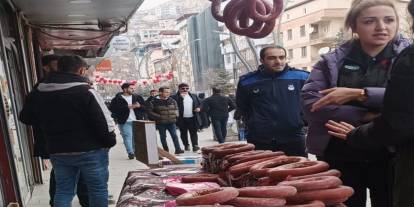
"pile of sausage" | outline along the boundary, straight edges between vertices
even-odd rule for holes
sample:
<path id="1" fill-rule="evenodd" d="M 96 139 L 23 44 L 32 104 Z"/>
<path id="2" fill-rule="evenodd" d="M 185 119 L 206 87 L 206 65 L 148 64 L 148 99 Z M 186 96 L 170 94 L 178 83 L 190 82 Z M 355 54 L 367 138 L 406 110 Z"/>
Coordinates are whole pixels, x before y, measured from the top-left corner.
<path id="1" fill-rule="evenodd" d="M 224 204 L 234 206 L 253 206 L 253 202 L 255 206 L 283 206 L 308 207 L 331 206 L 339 207 L 344 205 L 341 203 L 345 201 L 353 194 L 353 189 L 346 186 L 342 186 L 342 182 L 339 178 L 341 173 L 338 170 L 330 169 L 328 164 L 322 161 L 311 161 L 304 157 L 287 156 L 282 152 L 277 152 L 258 150 L 254 150 L 254 145 L 248 144 L 235 144 L 230 143 L 207 147 L 202 149 L 203 162 L 203 168 L 206 173 L 188 176 L 183 178 L 183 182 L 203 182 L 205 181 L 216 182 L 223 186 L 228 186 L 240 188 L 239 193 L 235 198 L 225 201 L 213 203 L 212 204 Z M 222 191 L 230 189 L 234 191 L 234 188 L 223 188 Z M 199 204 L 190 204 L 192 205 L 211 204 L 210 203 L 203 203 Z M 226 196 L 227 199 L 232 196 Z"/>
<path id="2" fill-rule="evenodd" d="M 223 11 L 223 15 L 220 14 L 220 10 L 222 0 L 209 0 L 212 1 L 211 10 L 213 16 L 217 21 L 224 22 L 227 28 L 232 32 L 239 35 L 246 36 L 252 38 L 262 38 L 267 36 L 273 31 L 275 24 L 276 19 L 279 17 L 282 12 L 283 8 L 283 0 L 273 0 L 273 5 L 271 5 L 265 0 L 231 0 L 225 7 Z"/>
<path id="3" fill-rule="evenodd" d="M 298 188 L 288 185 L 280 185 L 276 186 L 247 187 L 238 189 L 233 187 L 225 187 L 186 193 L 181 195 L 176 200 L 177 207 L 192 206 L 216 206 L 253 207 L 257 206 L 264 207 L 341 207 L 346 207 L 339 198 L 342 197 L 349 197 L 353 192 L 351 188 L 342 186 L 338 186 L 334 188 L 329 189 L 311 190 Z M 315 199 L 316 197 L 321 198 L 320 200 Z M 316 195 L 309 196 L 314 193 Z M 339 199 L 331 199 L 334 197 Z M 327 186 L 326 184 L 323 188 Z"/>

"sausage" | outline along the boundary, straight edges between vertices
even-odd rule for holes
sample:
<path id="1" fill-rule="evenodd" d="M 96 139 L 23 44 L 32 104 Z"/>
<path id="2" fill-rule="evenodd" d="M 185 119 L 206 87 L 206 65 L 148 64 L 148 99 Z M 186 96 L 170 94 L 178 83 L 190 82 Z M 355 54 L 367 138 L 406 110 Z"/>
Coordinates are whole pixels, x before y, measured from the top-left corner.
<path id="1" fill-rule="evenodd" d="M 239 191 L 239 196 L 242 197 L 246 197 L 265 198 L 284 198 L 289 197 L 294 195 L 298 192 L 297 191 L 295 187 L 287 186 L 263 186 L 259 187 L 248 187 L 240 188 Z"/>
<path id="2" fill-rule="evenodd" d="M 269 157 L 260 159 L 256 160 L 252 160 L 247 162 L 242 163 L 232 166 L 228 169 L 229 173 L 236 177 L 241 175 L 241 174 L 249 172 L 250 168 L 255 165 L 259 163 L 261 163 L 268 160 L 273 159 L 272 157 Z"/>
<path id="3" fill-rule="evenodd" d="M 183 183 L 187 183 L 202 182 L 217 182 L 219 175 L 215 174 L 207 173 L 199 173 L 191 175 L 183 176 L 181 180 Z"/>
<path id="4" fill-rule="evenodd" d="M 199 205 L 185 206 L 176 206 L 179 207 L 234 207 L 230 205 L 224 205 L 216 204 L 214 205 Z"/>
<path id="5" fill-rule="evenodd" d="M 287 178 L 285 177 L 292 176 L 297 176 L 313 174 L 318 173 L 325 171 L 329 169 L 329 164 L 325 162 L 321 161 L 306 161 L 302 162 L 298 162 L 284 165 L 268 170 L 268 176 L 276 180 L 282 181 L 283 180 Z"/>
<path id="6" fill-rule="evenodd" d="M 276 158 L 284 155 L 284 153 L 279 151 L 277 152 L 269 152 L 253 155 L 251 155 L 242 159 L 240 159 L 234 162 L 233 165 L 249 161 L 254 160 L 260 159 L 263 158 L 272 157 Z"/>
<path id="7" fill-rule="evenodd" d="M 348 201 L 348 197 L 345 197 L 345 198 L 330 200 L 323 200 L 323 202 L 324 202 L 326 206 L 331 206 L 329 207 L 333 206 L 338 205 L 346 201 L 347 199 Z"/>
<path id="8" fill-rule="evenodd" d="M 276 22 L 275 20 L 279 17 L 283 9 L 283 0 L 273 0 L 273 6 L 265 0 L 250 0 L 246 1 L 242 0 L 232 0 L 225 6 L 223 10 L 223 14 L 220 14 L 221 0 L 209 0 L 212 1 L 211 9 L 212 15 L 217 21 L 224 22 L 226 26 L 232 33 L 249 37 L 254 38 L 262 38 L 268 35 L 272 32 Z M 250 24 L 248 23 L 253 22 Z"/>
<path id="9" fill-rule="evenodd" d="M 340 171 L 335 169 L 333 169 L 323 172 L 314 174 L 299 176 L 289 176 L 285 179 L 288 180 L 296 180 L 308 178 L 314 177 L 325 176 L 332 176 L 339 177 L 341 176 L 341 172 Z"/>
<path id="10" fill-rule="evenodd" d="M 336 188 L 342 185 L 342 181 L 338 178 L 334 176 L 320 176 L 318 177 L 314 177 L 296 180 L 280 182 L 278 185 L 283 186 L 291 186 L 295 187 L 298 191 L 298 192 L 314 190 L 318 190 Z"/>
<path id="11" fill-rule="evenodd" d="M 235 144 L 230 146 L 220 147 L 212 150 L 214 151 L 210 152 L 217 158 L 221 158 L 227 155 L 247 151 L 251 151 L 253 150 L 255 146 L 252 144 Z"/>
<path id="12" fill-rule="evenodd" d="M 302 157 L 298 157 L 288 156 L 290 157 L 283 156 L 279 156 L 279 157 L 254 165 L 250 168 L 250 173 L 257 178 L 260 178 L 266 176 L 269 169 L 280 166 L 286 164 L 302 161 L 306 161 L 309 159 Z"/>
<path id="13" fill-rule="evenodd" d="M 260 198 L 242 197 L 238 197 L 234 199 L 225 203 L 225 204 L 240 207 L 280 207 L 285 205 L 286 204 L 286 200 L 285 199 L 275 198 Z"/>
<path id="14" fill-rule="evenodd" d="M 325 204 L 321 201 L 308 201 L 310 202 L 306 202 L 299 204 L 293 204 L 291 205 L 289 204 L 284 207 L 325 207 Z"/>
<path id="15" fill-rule="evenodd" d="M 266 151 L 262 150 L 252 150 L 254 151 L 249 151 L 241 152 L 224 156 L 223 159 L 223 160 L 227 160 L 230 163 L 232 163 L 236 161 L 249 156 L 263 153 L 267 152 L 271 152 L 270 150 Z"/>
<path id="16" fill-rule="evenodd" d="M 219 188 L 203 190 L 196 191 L 192 192 L 188 192 L 181 195 L 176 198 L 176 201 L 177 205 L 185 205 L 189 206 L 194 205 L 212 205 L 218 203 L 223 203 L 231 200 L 237 197 L 239 193 L 237 189 L 232 187 L 222 187 L 224 188 Z"/>
<path id="17" fill-rule="evenodd" d="M 344 186 L 340 186 L 340 187 L 333 189 L 316 190 L 300 192 L 293 196 L 288 198 L 289 203 L 302 203 L 308 201 L 316 200 L 325 201 L 334 201 L 342 199 L 346 199 L 350 197 L 354 192 L 354 190 L 350 187 Z"/>

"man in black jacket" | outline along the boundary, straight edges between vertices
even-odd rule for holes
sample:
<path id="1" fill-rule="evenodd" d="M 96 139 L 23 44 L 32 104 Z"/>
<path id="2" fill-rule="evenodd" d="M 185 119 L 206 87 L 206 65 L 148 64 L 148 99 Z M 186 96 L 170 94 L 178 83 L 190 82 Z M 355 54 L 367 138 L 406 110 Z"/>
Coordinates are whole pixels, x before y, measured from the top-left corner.
<path id="1" fill-rule="evenodd" d="M 134 150 L 133 133 L 132 135 L 133 127 L 132 122 L 136 120 L 146 120 L 145 101 L 140 95 L 134 94 L 134 85 L 128 82 L 121 85 L 121 89 L 122 87 L 123 92 L 117 94 L 112 100 L 110 104 L 109 108 L 112 113 L 112 117 L 116 120 L 121 134 L 123 138 L 124 143 L 129 159 L 134 159 Z"/>
<path id="2" fill-rule="evenodd" d="M 49 161 L 49 153 L 47 149 L 47 146 L 45 138 L 40 128 L 36 126 L 32 126 L 33 130 L 34 144 L 34 153 L 33 151 L 35 157 L 41 157 L 45 169 L 51 168 Z M 50 55 L 46 55 L 42 57 L 42 61 L 43 77 L 33 88 L 37 88 L 40 83 L 52 72 L 58 71 L 58 61 L 60 56 L 52 54 Z M 89 202 L 88 193 L 86 185 L 83 180 L 80 174 L 77 186 L 77 191 L 76 191 L 80 205 L 83 207 L 89 207 Z M 54 198 L 56 190 L 56 186 L 55 175 L 53 168 L 52 168 L 50 173 L 49 186 L 49 190 L 50 200 L 49 202 L 50 206 L 54 207 Z"/>
<path id="3" fill-rule="evenodd" d="M 213 131 L 219 143 L 224 143 L 227 133 L 227 124 L 229 113 L 236 108 L 234 102 L 228 97 L 222 95 L 220 89 L 216 88 L 212 88 L 213 95 L 204 100 L 202 104 L 202 111 L 204 111 L 210 116 L 212 124 L 214 128 Z"/>
<path id="4" fill-rule="evenodd" d="M 108 194 L 107 183 L 109 175 L 108 166 L 108 149 L 116 144 L 114 129 L 115 125 L 100 95 L 88 85 L 88 80 L 83 75 L 88 66 L 83 59 L 77 56 L 64 56 L 59 59 L 58 66 L 59 72 L 53 72 L 29 94 L 20 114 L 20 120 L 25 124 L 38 126 L 46 139 L 46 144 L 55 173 L 56 183 L 56 192 L 53 206 L 65 207 L 70 206 L 73 198 L 77 181 L 81 172 L 88 189 L 89 205 L 94 206 L 108 206 Z"/>
<path id="5" fill-rule="evenodd" d="M 198 145 L 198 136 L 197 132 L 199 128 L 202 124 L 199 112 L 200 112 L 200 102 L 197 96 L 189 92 L 189 85 L 185 83 L 182 83 L 178 85 L 179 90 L 176 95 L 172 96 L 177 102 L 179 110 L 179 116 L 177 121 L 177 125 L 180 130 L 180 137 L 184 145 L 186 151 L 189 151 L 188 132 L 190 133 L 191 142 L 193 151 L 196 152 L 200 149 Z"/>

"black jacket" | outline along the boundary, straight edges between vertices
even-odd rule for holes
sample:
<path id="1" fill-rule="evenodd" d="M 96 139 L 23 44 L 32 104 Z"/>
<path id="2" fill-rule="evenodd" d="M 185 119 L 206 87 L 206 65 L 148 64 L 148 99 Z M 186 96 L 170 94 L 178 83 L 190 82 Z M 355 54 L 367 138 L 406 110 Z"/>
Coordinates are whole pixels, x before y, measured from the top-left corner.
<path id="1" fill-rule="evenodd" d="M 101 96 L 93 89 L 89 85 L 84 77 L 68 73 L 52 73 L 49 77 L 28 95 L 19 117 L 22 122 L 29 125 L 35 125 L 39 127 L 45 137 L 47 149 L 50 154 L 58 153 L 83 152 L 104 148 L 108 148 L 114 146 L 116 142 L 114 130 L 115 130 L 115 125 L 109 111 L 105 105 Z"/>
<path id="2" fill-rule="evenodd" d="M 236 108 L 236 107 L 233 101 L 228 97 L 224 96 L 220 94 L 213 94 L 213 95 L 209 97 L 202 102 L 202 110 L 208 114 L 212 119 L 219 119 L 228 118 L 230 112 Z"/>
<path id="3" fill-rule="evenodd" d="M 115 121 L 120 124 L 125 124 L 129 116 L 130 110 L 128 107 L 128 104 L 126 100 L 122 97 L 122 93 L 118 93 L 111 101 L 109 108 Z M 134 109 L 135 115 L 137 120 L 143 120 L 147 119 L 146 110 L 145 108 L 146 104 L 144 100 L 140 95 L 134 94 L 132 96 L 132 104 L 138 103 L 142 106 L 140 108 L 136 108 Z"/>
<path id="4" fill-rule="evenodd" d="M 184 108 L 183 101 L 183 97 L 178 93 L 172 96 L 171 96 L 177 103 L 179 111 L 179 116 L 177 121 L 177 125 L 180 127 L 182 125 Z M 201 116 L 199 112 L 195 112 L 193 111 L 194 120 L 197 127 L 199 128 L 203 125 Z M 189 93 L 188 93 L 192 99 L 193 101 L 193 110 L 200 107 L 201 105 L 201 104 L 198 97 L 196 95 Z"/>
<path id="5" fill-rule="evenodd" d="M 414 94 L 412 90 L 414 87 L 414 46 L 411 46 L 402 51 L 395 62 L 391 71 L 391 77 L 388 82 L 384 96 L 383 104 L 382 115 L 369 124 L 362 125 L 349 133 L 347 137 L 347 143 L 351 146 L 360 149 L 380 149 L 387 146 L 395 146 L 397 155 L 395 158 L 394 200 L 394 206 L 399 207 L 409 207 L 413 206 L 414 200 L 413 193 L 414 179 L 412 175 L 414 172 L 414 167 L 413 163 L 414 157 Z"/>
<path id="6" fill-rule="evenodd" d="M 178 109 L 176 101 L 173 98 L 169 97 L 169 98 L 165 100 L 157 98 L 154 98 L 149 104 L 148 109 L 148 113 L 151 120 L 155 120 L 157 124 L 172 124 L 176 123 L 178 115 Z"/>

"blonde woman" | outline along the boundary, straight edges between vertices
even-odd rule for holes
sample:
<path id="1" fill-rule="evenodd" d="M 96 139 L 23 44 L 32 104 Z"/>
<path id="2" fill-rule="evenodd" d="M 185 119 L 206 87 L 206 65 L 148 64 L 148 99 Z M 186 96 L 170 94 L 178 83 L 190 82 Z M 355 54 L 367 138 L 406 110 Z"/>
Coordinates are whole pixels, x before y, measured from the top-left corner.
<path id="1" fill-rule="evenodd" d="M 386 146 L 392 146 L 396 148 L 395 171 L 395 177 L 393 189 L 394 200 L 393 207 L 412 207 L 414 203 L 414 179 L 412 175 L 414 174 L 414 167 L 413 163 L 414 157 L 414 113 L 413 109 L 414 101 L 414 72 L 413 68 L 414 64 L 414 46 L 410 46 L 401 52 L 391 72 L 391 78 L 388 83 L 384 97 L 382 115 L 370 123 L 361 126 L 355 129 L 352 125 L 342 122 L 338 123 L 333 121 L 328 122 L 326 126 L 330 129 L 329 133 L 333 136 L 346 140 L 347 144 L 353 147 L 361 149 L 374 149 Z M 409 13 L 414 17 L 414 1 L 411 0 L 408 7 Z"/>
<path id="2" fill-rule="evenodd" d="M 370 189 L 371 207 L 387 207 L 391 205 L 391 196 L 390 187 L 392 175 L 390 168 L 390 162 L 392 155 L 386 147 L 369 150 L 361 150 L 350 147 L 345 141 L 338 139 L 332 139 L 324 125 L 328 120 L 345 121 L 357 126 L 370 121 L 380 114 L 387 79 L 392 63 L 400 52 L 409 45 L 408 41 L 397 34 L 399 23 L 397 12 L 393 4 L 387 0 L 355 0 L 352 4 L 345 21 L 345 26 L 352 31 L 354 38 L 333 51 L 322 56 L 320 61 L 314 66 L 309 78 L 302 91 L 303 103 L 307 120 L 309 124 L 309 131 L 306 143 L 308 152 L 317 155 L 318 159 L 328 162 L 332 167 L 341 170 L 343 183 L 354 188 L 355 194 L 345 203 L 350 207 L 366 207 L 366 190 Z"/>

